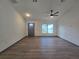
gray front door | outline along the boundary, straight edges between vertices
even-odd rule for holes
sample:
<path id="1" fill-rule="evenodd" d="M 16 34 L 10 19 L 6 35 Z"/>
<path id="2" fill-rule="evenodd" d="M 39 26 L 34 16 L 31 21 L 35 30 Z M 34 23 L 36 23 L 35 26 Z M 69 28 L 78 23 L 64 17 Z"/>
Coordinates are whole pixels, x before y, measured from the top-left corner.
<path id="1" fill-rule="evenodd" d="M 34 31 L 35 27 L 35 24 L 33 23 L 28 23 L 28 36 L 32 36 L 33 37 L 35 33 Z"/>

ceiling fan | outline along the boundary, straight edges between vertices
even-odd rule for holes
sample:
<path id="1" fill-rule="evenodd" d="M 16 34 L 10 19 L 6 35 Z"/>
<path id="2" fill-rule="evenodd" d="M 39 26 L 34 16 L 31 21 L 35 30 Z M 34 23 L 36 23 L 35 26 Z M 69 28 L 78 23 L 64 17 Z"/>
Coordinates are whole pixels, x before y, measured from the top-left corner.
<path id="1" fill-rule="evenodd" d="M 50 16 L 59 16 L 57 14 L 60 12 L 58 11 L 54 13 L 53 14 L 53 10 L 50 10 Z"/>
<path id="2" fill-rule="evenodd" d="M 52 10 L 47 11 L 43 13 L 43 19 L 51 19 L 55 17 L 53 16 L 60 16 L 57 14 L 61 13 L 58 11 L 54 12 L 54 10 L 50 9 Z M 49 14 L 49 12 L 50 12 L 50 13 Z"/>

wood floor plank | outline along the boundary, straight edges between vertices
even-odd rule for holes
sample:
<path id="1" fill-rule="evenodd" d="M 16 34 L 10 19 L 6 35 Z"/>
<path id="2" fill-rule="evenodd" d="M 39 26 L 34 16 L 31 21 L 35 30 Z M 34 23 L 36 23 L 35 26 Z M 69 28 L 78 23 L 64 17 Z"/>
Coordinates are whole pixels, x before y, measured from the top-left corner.
<path id="1" fill-rule="evenodd" d="M 9 48 L 7 50 L 0 54 L 0 59 L 79 59 L 79 47 L 72 44 L 64 40 L 57 37 L 32 37 L 30 38 L 28 37 L 20 41 L 16 44 Z"/>

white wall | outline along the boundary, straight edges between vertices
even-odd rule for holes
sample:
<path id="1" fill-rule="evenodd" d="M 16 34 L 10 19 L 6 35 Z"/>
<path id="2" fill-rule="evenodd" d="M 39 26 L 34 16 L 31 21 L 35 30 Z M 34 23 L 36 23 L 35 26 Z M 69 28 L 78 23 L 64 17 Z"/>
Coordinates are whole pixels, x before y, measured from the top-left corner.
<path id="1" fill-rule="evenodd" d="M 19 40 L 25 36 L 25 23 L 22 17 L 11 7 L 7 0 L 0 0 L 0 52 L 7 48 Z"/>
<path id="2" fill-rule="evenodd" d="M 79 1 L 77 1 L 74 6 L 72 10 L 71 8 L 71 11 L 65 14 L 60 18 L 62 19 L 59 19 L 59 28 L 58 35 L 62 38 L 67 40 L 77 45 L 79 45 Z"/>
<path id="3" fill-rule="evenodd" d="M 55 20 L 52 20 L 54 21 L 47 19 L 49 20 L 40 19 L 42 20 L 38 19 L 34 20 L 33 21 L 29 19 L 29 20 L 26 21 L 26 34 L 28 37 L 28 23 L 31 22 L 35 23 L 35 36 L 56 36 L 57 34 L 57 24 Z M 53 24 L 54 26 L 54 33 L 52 34 L 44 34 L 40 31 L 42 31 L 41 28 L 42 30 L 41 25 L 44 24 Z"/>

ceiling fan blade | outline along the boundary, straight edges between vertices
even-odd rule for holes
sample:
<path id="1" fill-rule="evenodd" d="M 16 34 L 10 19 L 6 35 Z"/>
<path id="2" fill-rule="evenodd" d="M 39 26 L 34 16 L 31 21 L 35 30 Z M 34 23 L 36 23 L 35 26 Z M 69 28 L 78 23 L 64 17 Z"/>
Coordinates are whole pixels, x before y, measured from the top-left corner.
<path id="1" fill-rule="evenodd" d="M 53 14 L 53 16 L 59 16 L 54 14 Z"/>
<path id="2" fill-rule="evenodd" d="M 50 10 L 52 15 L 53 11 L 53 10 Z"/>
<path id="3" fill-rule="evenodd" d="M 59 11 L 58 11 L 54 13 L 54 15 L 59 13 Z"/>

